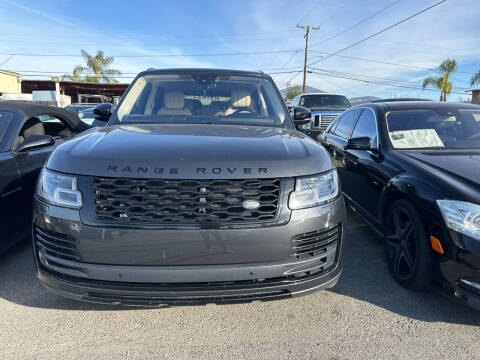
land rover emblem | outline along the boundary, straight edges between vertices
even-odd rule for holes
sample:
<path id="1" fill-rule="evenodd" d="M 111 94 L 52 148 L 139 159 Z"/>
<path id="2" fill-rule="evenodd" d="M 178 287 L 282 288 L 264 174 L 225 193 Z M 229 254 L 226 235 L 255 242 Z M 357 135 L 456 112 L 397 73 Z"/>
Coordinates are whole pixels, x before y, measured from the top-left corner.
<path id="1" fill-rule="evenodd" d="M 244 208 L 248 210 L 252 210 L 256 209 L 260 207 L 260 203 L 258 201 L 254 200 L 244 200 L 242 204 Z"/>

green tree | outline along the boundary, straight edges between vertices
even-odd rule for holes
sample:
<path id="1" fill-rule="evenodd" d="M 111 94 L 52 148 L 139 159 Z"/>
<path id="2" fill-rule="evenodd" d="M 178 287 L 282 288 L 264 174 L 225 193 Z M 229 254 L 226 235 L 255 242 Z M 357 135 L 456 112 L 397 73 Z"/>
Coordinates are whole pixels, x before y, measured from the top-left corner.
<path id="1" fill-rule="evenodd" d="M 446 101 L 447 96 L 449 95 L 452 89 L 452 84 L 449 79 L 450 75 L 456 71 L 457 67 L 457 63 L 455 59 L 447 59 L 440 65 L 438 69 L 442 76 L 438 77 L 434 76 L 430 76 L 424 79 L 422 86 L 423 90 L 424 89 L 429 86 L 433 86 L 437 88 L 441 91 L 440 97 L 440 101 Z"/>
<path id="2" fill-rule="evenodd" d="M 480 85 L 480 69 L 478 72 L 473 75 L 470 81 L 470 85 L 473 87 L 475 85 Z"/>
<path id="3" fill-rule="evenodd" d="M 291 86 L 287 85 L 286 96 L 285 94 L 286 99 L 292 99 L 296 96 L 302 94 L 302 90 L 300 86 L 298 85 Z"/>
<path id="4" fill-rule="evenodd" d="M 121 75 L 121 71 L 114 69 L 110 69 L 109 66 L 113 63 L 114 59 L 112 56 L 105 56 L 103 50 L 98 50 L 94 56 L 82 49 L 81 53 L 86 63 L 86 66 L 78 65 L 74 68 L 72 75 L 66 75 L 61 78 L 74 81 L 93 82 L 98 83 L 102 82 L 109 83 L 116 83 L 119 81 L 114 78 Z"/>

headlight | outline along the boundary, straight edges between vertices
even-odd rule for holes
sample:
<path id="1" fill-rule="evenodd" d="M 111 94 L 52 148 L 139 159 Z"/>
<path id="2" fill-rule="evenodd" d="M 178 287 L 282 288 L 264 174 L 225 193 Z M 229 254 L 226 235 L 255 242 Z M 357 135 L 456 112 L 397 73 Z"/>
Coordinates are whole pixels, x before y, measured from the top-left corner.
<path id="1" fill-rule="evenodd" d="M 443 200 L 437 200 L 437 203 L 449 228 L 456 231 L 472 237 L 480 241 L 480 205 L 461 201 Z"/>
<path id="2" fill-rule="evenodd" d="M 318 206 L 327 203 L 336 197 L 338 193 L 338 183 L 336 170 L 333 170 L 328 173 L 305 177 L 296 178 L 295 191 L 291 193 L 289 201 L 289 206 L 292 210 Z"/>
<path id="3" fill-rule="evenodd" d="M 77 177 L 51 171 L 43 168 L 38 179 L 36 192 L 38 197 L 47 202 L 56 205 L 72 208 L 81 208 L 83 204 L 81 192 L 77 189 Z"/>

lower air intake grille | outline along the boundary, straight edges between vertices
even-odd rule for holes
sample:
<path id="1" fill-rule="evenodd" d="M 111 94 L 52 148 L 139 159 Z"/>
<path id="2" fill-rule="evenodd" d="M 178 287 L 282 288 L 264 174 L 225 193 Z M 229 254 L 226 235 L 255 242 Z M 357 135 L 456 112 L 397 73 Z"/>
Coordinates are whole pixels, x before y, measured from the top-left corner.
<path id="1" fill-rule="evenodd" d="M 80 259 L 78 252 L 76 248 L 76 244 L 74 239 L 70 237 L 65 235 L 52 232 L 48 230 L 35 227 L 34 230 L 35 243 L 38 249 L 52 256 L 63 259 L 67 260 L 76 261 Z"/>
<path id="2" fill-rule="evenodd" d="M 281 184 L 280 179 L 209 180 L 188 180 L 144 179 L 94 177 L 94 194 L 95 218 L 100 221 L 123 223 L 167 223 L 171 224 L 180 223 L 234 223 L 257 222 L 270 222 L 276 219 L 278 209 Z M 246 209 L 243 205 L 245 200 L 255 200 L 261 205 L 255 209 Z"/>
<path id="3" fill-rule="evenodd" d="M 292 256 L 294 257 L 317 256 L 328 251 L 331 246 L 335 246 L 341 240 L 341 224 L 337 225 L 337 226 L 298 235 L 293 238 L 293 251 Z"/>

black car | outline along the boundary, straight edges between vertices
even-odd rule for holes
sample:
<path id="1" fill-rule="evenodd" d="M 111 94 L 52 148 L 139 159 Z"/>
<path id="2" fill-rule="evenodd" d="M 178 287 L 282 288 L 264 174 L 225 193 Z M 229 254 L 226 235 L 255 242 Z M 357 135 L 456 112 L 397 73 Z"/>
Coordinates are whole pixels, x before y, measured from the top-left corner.
<path id="1" fill-rule="evenodd" d="M 113 304 L 150 305 L 268 300 L 297 296 L 333 286 L 341 276 L 343 251 L 345 244 L 345 207 L 332 161 L 322 146 L 296 130 L 279 92 L 270 76 L 257 72 L 210 69 L 151 69 L 139 74 L 127 90 L 105 126 L 63 144 L 53 152 L 39 177 L 33 218 L 34 248 L 38 277 L 45 286 L 58 294 L 80 300 Z M 308 109 L 298 108 L 294 110 L 296 123 L 310 122 Z M 109 115 L 109 107 L 95 109 L 96 116 Z"/>
<path id="2" fill-rule="evenodd" d="M 346 200 L 385 240 L 387 261 L 394 278 L 402 285 L 412 290 L 422 290 L 433 284 L 438 289 L 480 309 L 480 105 L 424 102 L 398 102 L 369 104 L 353 107 L 341 115 L 318 139 L 329 151 L 336 165 Z"/>
<path id="3" fill-rule="evenodd" d="M 5 250 L 14 243 L 23 239 L 30 233 L 31 213 L 35 183 L 39 172 L 48 157 L 56 146 L 72 136 L 89 128 L 89 126 L 80 121 L 76 114 L 56 107 L 6 101 L 0 103 L 0 233 L 0 253 Z"/>

